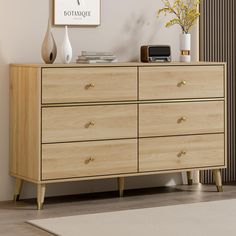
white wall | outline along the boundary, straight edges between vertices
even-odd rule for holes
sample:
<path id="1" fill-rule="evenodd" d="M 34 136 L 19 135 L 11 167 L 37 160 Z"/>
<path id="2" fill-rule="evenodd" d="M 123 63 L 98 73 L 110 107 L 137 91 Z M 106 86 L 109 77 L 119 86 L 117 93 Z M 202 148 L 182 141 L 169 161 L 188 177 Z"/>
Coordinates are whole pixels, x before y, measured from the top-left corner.
<path id="1" fill-rule="evenodd" d="M 70 37 L 74 53 L 74 62 L 81 50 L 113 51 L 118 57 L 120 61 L 134 61 L 139 59 L 139 49 L 142 44 L 171 44 L 173 51 L 173 56 L 174 60 L 179 60 L 179 28 L 177 27 L 166 29 L 163 26 L 166 19 L 162 18 L 157 21 L 156 14 L 156 9 L 160 7 L 161 1 L 155 0 L 138 1 L 136 0 L 102 0 L 102 19 L 101 26 L 97 27 L 74 27 L 69 30 Z M 51 3 L 47 0 L 0 0 L 0 108 L 0 201 L 4 200 L 8 200 L 12 198 L 13 186 L 14 180 L 8 175 L 9 137 L 9 63 L 37 63 L 42 62 L 40 55 L 41 46 L 46 29 L 48 16 L 51 11 Z M 55 185 L 50 185 L 47 190 L 47 195 L 67 194 L 94 191 L 116 189 L 116 180 L 103 180 L 101 181 L 90 181 L 86 182 Z M 171 185 L 181 182 L 180 174 L 171 175 L 131 178 L 127 180 L 128 188 L 137 187 L 165 185 Z M 63 36 L 63 28 L 57 27 L 53 31 L 58 47 L 60 47 Z M 33 185 L 27 184 L 23 188 L 24 197 L 30 197 L 35 196 L 35 189 Z M 56 62 L 60 62 L 59 57 Z"/>

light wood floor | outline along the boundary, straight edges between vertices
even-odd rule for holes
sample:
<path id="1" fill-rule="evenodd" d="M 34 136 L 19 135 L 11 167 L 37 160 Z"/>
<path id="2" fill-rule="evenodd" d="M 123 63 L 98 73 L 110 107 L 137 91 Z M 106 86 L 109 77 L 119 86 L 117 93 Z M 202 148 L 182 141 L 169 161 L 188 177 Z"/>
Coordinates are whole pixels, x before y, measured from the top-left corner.
<path id="1" fill-rule="evenodd" d="M 36 211 L 36 203 L 34 199 L 30 200 L 21 201 L 17 203 L 9 202 L 4 202 L 0 203 L 0 235 L 9 236 L 49 236 L 50 234 L 27 224 L 25 222 L 30 219 L 36 219 L 67 216 L 104 212 L 143 208 L 182 204 L 198 202 L 203 202 L 230 199 L 236 199 L 236 185 L 230 185 L 224 186 L 224 193 L 217 193 L 215 186 L 207 185 L 194 185 L 192 186 L 181 186 L 165 188 L 157 188 L 137 190 L 130 190 L 125 192 L 124 198 L 118 198 L 118 193 L 114 192 L 94 194 L 63 197 L 51 198 L 46 199 L 46 204 L 44 210 L 40 212 Z"/>

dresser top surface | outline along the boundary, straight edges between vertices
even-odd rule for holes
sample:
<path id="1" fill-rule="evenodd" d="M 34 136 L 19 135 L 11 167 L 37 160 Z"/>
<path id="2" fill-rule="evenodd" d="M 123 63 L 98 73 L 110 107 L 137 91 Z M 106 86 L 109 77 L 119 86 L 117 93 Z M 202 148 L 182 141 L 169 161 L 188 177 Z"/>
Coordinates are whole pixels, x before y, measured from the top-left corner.
<path id="1" fill-rule="evenodd" d="M 218 65 L 226 65 L 226 63 L 222 62 L 193 62 L 189 63 L 177 62 L 170 62 L 154 63 L 150 63 L 132 62 L 125 62 L 121 63 L 97 64 L 77 64 L 73 63 L 69 64 L 37 64 L 19 63 L 21 64 L 16 63 L 10 64 L 11 66 L 26 67 L 46 68 L 74 68 L 93 67 L 143 67 L 162 66 L 197 66 Z"/>

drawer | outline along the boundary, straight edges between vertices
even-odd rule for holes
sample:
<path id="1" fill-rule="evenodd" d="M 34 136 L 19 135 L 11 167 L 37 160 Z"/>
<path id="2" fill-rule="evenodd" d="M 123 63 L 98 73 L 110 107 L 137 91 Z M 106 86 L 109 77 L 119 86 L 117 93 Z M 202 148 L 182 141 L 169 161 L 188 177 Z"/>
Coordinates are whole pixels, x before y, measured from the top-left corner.
<path id="1" fill-rule="evenodd" d="M 224 97 L 224 66 L 169 66 L 167 67 L 141 67 L 140 70 L 139 85 L 140 83 L 140 93 L 139 95 L 141 100 L 164 99 L 196 98 L 220 97 Z"/>
<path id="2" fill-rule="evenodd" d="M 133 105 L 110 105 L 88 106 L 59 107 L 48 107 L 42 109 L 42 139 L 43 143 L 63 142 L 80 141 L 93 140 L 108 139 L 131 138 L 137 138 L 137 104 Z"/>
<path id="3" fill-rule="evenodd" d="M 204 135 L 184 136 L 172 137 L 152 138 L 148 138 L 140 139 L 139 143 L 140 147 L 139 165 L 139 169 L 141 172 L 148 171 L 158 171 L 171 170 L 199 168 L 221 166 L 225 166 L 224 147 L 224 134 L 214 134 L 210 135 Z"/>
<path id="4" fill-rule="evenodd" d="M 110 68 L 53 68 L 43 69 L 42 76 L 42 104 L 59 103 L 91 102 L 106 101 L 114 101 L 137 100 L 137 69 L 131 67 L 117 68 L 114 67 Z"/>
<path id="5" fill-rule="evenodd" d="M 139 131 L 140 137 L 159 136 L 177 135 L 192 134 L 217 133 L 224 132 L 224 101 L 210 101 L 208 102 L 193 102 L 171 103 L 165 103 L 141 104 L 139 108 L 139 123 L 140 129 Z"/>
<path id="6" fill-rule="evenodd" d="M 43 180 L 67 178 L 84 177 L 129 173 L 137 173 L 137 140 L 118 140 L 114 141 L 102 141 L 86 142 L 76 143 L 54 144 L 44 144 L 42 147 L 42 174 Z"/>

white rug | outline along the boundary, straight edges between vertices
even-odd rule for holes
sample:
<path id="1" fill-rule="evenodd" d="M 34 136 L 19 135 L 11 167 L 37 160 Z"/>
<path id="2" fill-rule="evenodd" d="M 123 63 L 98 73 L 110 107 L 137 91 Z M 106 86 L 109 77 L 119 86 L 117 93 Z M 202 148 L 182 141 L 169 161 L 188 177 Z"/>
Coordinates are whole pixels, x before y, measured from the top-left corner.
<path id="1" fill-rule="evenodd" d="M 105 213 L 82 215 L 67 217 L 38 220 L 29 221 L 29 223 L 56 235 L 63 236 L 223 236 L 236 236 L 236 200 L 228 200 L 226 201 L 220 201 L 201 203 L 151 208 Z"/>

